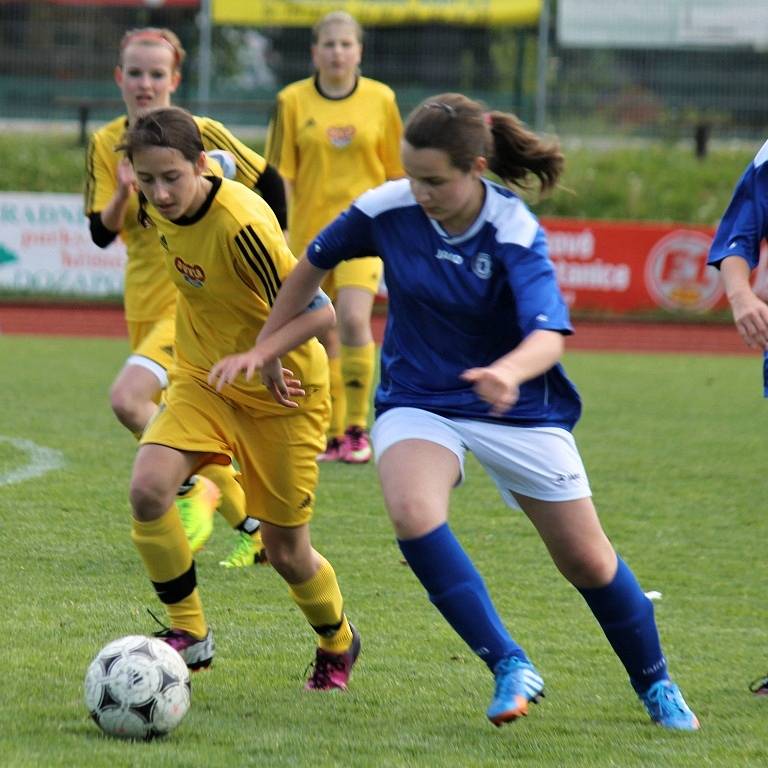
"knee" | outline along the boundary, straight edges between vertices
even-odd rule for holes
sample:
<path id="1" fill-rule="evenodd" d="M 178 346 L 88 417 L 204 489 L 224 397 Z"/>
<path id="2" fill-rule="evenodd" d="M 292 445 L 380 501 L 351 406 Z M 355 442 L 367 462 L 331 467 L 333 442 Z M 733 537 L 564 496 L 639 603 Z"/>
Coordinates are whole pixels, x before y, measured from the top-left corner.
<path id="1" fill-rule="evenodd" d="M 417 538 L 424 535 L 446 520 L 441 512 L 431 509 L 430 505 L 424 500 L 412 497 L 404 497 L 388 503 L 388 510 L 391 521 L 398 539 L 408 539 Z"/>
<path id="2" fill-rule="evenodd" d="M 575 587 L 585 589 L 594 589 L 608 585 L 613 579 L 616 573 L 617 565 L 617 558 L 613 548 L 604 548 L 586 548 L 572 551 L 558 563 L 558 567 L 569 582 Z"/>
<path id="3" fill-rule="evenodd" d="M 170 508 L 177 490 L 170 487 L 166 481 L 159 477 L 148 473 L 135 473 L 131 481 L 129 496 L 134 516 L 137 520 L 144 521 L 156 519 L 163 515 Z"/>
<path id="4" fill-rule="evenodd" d="M 133 431 L 141 431 L 144 425 L 139 423 L 141 411 L 138 399 L 129 388 L 118 382 L 116 382 L 111 388 L 109 393 L 110 405 L 116 417 L 124 426 Z"/>
<path id="5" fill-rule="evenodd" d="M 371 336 L 370 325 L 370 314 L 364 311 L 359 311 L 355 309 L 344 313 L 340 316 L 338 324 L 339 334 L 341 344 L 348 346 L 363 346 L 369 342 Z"/>

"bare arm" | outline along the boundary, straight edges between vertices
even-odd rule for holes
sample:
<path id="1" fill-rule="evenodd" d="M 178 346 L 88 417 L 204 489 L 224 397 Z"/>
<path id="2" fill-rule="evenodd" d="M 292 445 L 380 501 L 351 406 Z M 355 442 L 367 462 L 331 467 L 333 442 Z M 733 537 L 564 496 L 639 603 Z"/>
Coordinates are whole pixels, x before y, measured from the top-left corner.
<path id="1" fill-rule="evenodd" d="M 118 184 L 114 194 L 110 201 L 100 213 L 101 220 L 104 227 L 112 232 L 119 233 L 122 229 L 129 200 L 131 195 L 136 193 L 137 188 L 134 174 L 130 162 L 124 157 L 119 163 L 117 169 L 117 176 Z"/>
<path id="2" fill-rule="evenodd" d="M 469 369 L 462 374 L 461 378 L 472 383 L 475 391 L 479 397 L 489 403 L 493 414 L 499 415 L 510 409 L 517 401 L 521 384 L 547 371 L 558 362 L 564 350 L 564 336 L 557 331 L 537 330 L 529 335 L 513 350 L 488 366 Z"/>
<path id="3" fill-rule="evenodd" d="M 720 269 L 725 287 L 727 297 L 731 307 L 735 324 L 740 334 L 748 346 L 768 349 L 768 305 L 754 293 L 750 283 L 751 268 L 747 261 L 739 256 L 728 256 L 720 263 Z"/>

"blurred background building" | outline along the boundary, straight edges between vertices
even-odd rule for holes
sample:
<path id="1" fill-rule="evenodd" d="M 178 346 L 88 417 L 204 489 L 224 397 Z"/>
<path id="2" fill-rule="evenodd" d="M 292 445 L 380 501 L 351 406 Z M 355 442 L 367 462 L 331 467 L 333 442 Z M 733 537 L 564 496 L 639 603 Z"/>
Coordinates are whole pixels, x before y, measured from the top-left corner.
<path id="1" fill-rule="evenodd" d="M 295 9 L 308 5 L 314 15 L 342 6 L 355 13 L 366 29 L 363 73 L 391 84 L 405 113 L 426 94 L 456 89 L 486 101 L 491 107 L 513 111 L 536 128 L 574 137 L 647 137 L 668 139 L 717 136 L 753 139 L 764 136 L 768 122 L 768 0 L 540 0 L 392 1 L 319 3 L 242 0 L 0 0 L 0 117 L 100 123 L 120 112 L 121 104 L 112 76 L 120 39 L 126 30 L 138 26 L 168 26 L 178 33 L 189 55 L 176 101 L 184 107 L 259 131 L 267 125 L 277 89 L 309 73 L 310 22 Z"/>

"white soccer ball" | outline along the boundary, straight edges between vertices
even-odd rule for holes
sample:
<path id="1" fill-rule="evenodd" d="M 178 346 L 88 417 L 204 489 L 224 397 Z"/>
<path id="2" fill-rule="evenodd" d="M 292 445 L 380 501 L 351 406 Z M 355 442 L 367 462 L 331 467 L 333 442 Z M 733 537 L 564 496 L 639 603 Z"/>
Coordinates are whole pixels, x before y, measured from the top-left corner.
<path id="1" fill-rule="evenodd" d="M 159 638 L 134 635 L 114 640 L 102 648 L 91 663 L 87 671 L 84 684 L 85 703 L 92 718 L 106 734 L 120 738 L 148 740 L 168 733 L 178 725 L 188 711 L 190 703 L 190 681 L 188 669 L 180 654 Z"/>

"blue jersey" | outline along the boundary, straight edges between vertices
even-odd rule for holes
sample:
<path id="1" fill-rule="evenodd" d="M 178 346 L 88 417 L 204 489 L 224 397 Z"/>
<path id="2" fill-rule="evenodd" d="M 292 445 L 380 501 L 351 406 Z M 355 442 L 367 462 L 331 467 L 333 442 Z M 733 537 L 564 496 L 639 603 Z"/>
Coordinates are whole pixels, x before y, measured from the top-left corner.
<path id="1" fill-rule="evenodd" d="M 475 223 L 463 235 L 449 236 L 436 221 L 429 219 L 413 197 L 407 178 L 384 184 L 366 193 L 315 238 L 306 251 L 311 264 L 330 270 L 342 261 L 374 253 L 381 255 L 389 298 L 389 308 L 381 356 L 381 376 L 375 399 L 377 414 L 396 406 L 417 407 L 448 416 L 507 422 L 520 426 L 559 426 L 571 430 L 581 412 L 580 396 L 559 365 L 521 386 L 518 404 L 501 416 L 491 416 L 489 407 L 459 375 L 468 368 L 487 366 L 515 348 L 525 336 L 540 328 L 568 334 L 572 332 L 567 309 L 559 290 L 541 226 L 522 201 L 506 188 L 485 181 L 485 203 Z"/>
<path id="2" fill-rule="evenodd" d="M 738 181 L 731 200 L 718 226 L 710 251 L 708 263 L 717 266 L 726 256 L 736 255 L 745 259 L 753 270 L 758 265 L 761 241 L 768 235 L 768 161 L 768 142 L 766 142 Z"/>

